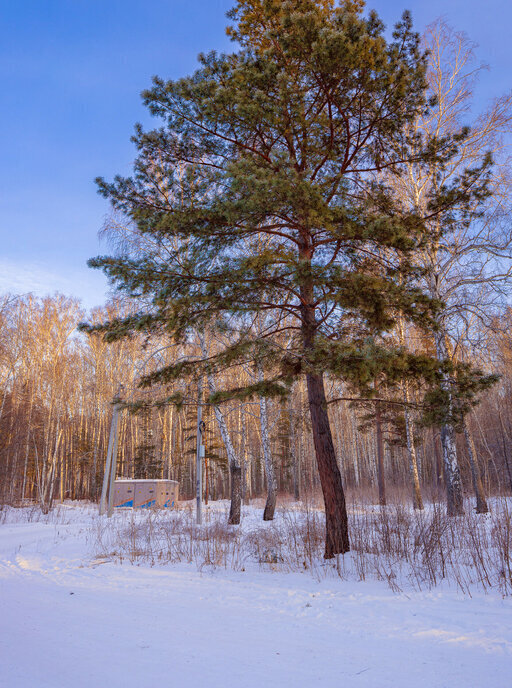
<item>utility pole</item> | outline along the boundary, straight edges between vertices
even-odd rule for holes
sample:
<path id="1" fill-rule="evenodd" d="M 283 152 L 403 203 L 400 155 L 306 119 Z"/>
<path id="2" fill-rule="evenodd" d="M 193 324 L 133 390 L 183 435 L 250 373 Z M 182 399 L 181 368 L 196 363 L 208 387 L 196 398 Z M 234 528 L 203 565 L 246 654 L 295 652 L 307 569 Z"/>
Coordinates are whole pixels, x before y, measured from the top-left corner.
<path id="1" fill-rule="evenodd" d="M 107 510 L 107 514 L 110 518 L 113 512 L 113 492 L 117 463 L 118 433 L 119 416 L 121 405 L 119 402 L 119 397 L 123 386 L 121 386 L 118 393 L 114 399 L 114 403 L 109 440 L 106 461 L 100 504 L 99 514 L 103 515 Z M 108 495 L 108 508 L 107 505 L 107 493 Z"/>

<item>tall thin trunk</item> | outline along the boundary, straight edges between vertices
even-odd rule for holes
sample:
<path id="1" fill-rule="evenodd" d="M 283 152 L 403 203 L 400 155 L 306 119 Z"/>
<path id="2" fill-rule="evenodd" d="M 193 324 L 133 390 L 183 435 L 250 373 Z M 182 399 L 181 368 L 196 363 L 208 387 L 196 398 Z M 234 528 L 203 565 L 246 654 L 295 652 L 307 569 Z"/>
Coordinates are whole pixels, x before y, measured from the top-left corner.
<path id="1" fill-rule="evenodd" d="M 230 464 L 231 484 L 231 498 L 230 511 L 228 519 L 228 524 L 233 525 L 237 525 L 240 523 L 241 515 L 241 495 L 242 473 L 241 466 Z"/>
<path id="2" fill-rule="evenodd" d="M 354 445 L 353 446 L 353 459 L 354 481 L 355 486 L 359 487 L 361 480 L 361 476 L 360 472 L 361 468 L 360 455 L 360 448 L 359 433 L 357 432 L 355 415 L 353 413 L 351 416 L 351 434 L 353 438 Z"/>
<path id="3" fill-rule="evenodd" d="M 480 469 L 477 455 L 473 439 L 465 421 L 464 424 L 463 430 L 472 474 L 472 479 L 476 500 L 476 513 L 488 513 L 488 507 L 482 482 Z"/>
<path id="4" fill-rule="evenodd" d="M 455 433 L 452 424 L 443 424 L 440 429 L 445 471 L 446 488 L 447 498 L 447 512 L 448 516 L 454 516 L 463 514 L 463 505 L 462 486 L 456 448 Z"/>
<path id="5" fill-rule="evenodd" d="M 27 477 L 28 459 L 29 453 L 29 434 L 27 434 L 27 441 L 25 449 L 24 467 L 23 472 L 23 476 L 21 494 L 21 501 L 23 502 L 25 498 L 26 485 Z"/>
<path id="6" fill-rule="evenodd" d="M 241 470 L 240 461 L 235 451 L 223 412 L 219 406 L 215 404 L 214 412 L 223 443 L 227 454 L 231 478 L 231 503 L 228 523 L 232 525 L 239 525 L 241 516 Z M 216 391 L 215 381 L 212 374 L 207 374 L 207 379 L 209 391 L 213 395 Z M 208 353 L 203 333 L 198 333 L 202 354 L 206 358 Z"/>
<path id="7" fill-rule="evenodd" d="M 25 498 L 27 475 L 29 452 L 29 445 L 31 428 L 32 414 L 34 402 L 33 397 L 33 389 L 30 397 L 30 401 L 28 417 L 26 427 L 26 433 L 25 452 L 24 463 L 23 478 L 21 494 L 21 500 L 22 502 Z"/>
<path id="8" fill-rule="evenodd" d="M 64 464 L 65 462 L 65 451 L 62 451 L 61 454 L 59 468 L 59 498 L 61 503 L 65 502 L 64 501 L 64 496 L 65 474 Z"/>
<path id="9" fill-rule="evenodd" d="M 407 381 L 404 381 L 403 386 L 404 409 L 404 413 L 406 434 L 407 448 L 409 460 L 409 468 L 412 488 L 413 504 L 413 508 L 417 510 L 423 510 L 424 507 L 421 492 L 415 444 L 414 439 L 414 426 L 408 405 L 409 403 L 409 393 Z"/>
<path id="10" fill-rule="evenodd" d="M 241 435 L 242 440 L 241 445 L 242 482 L 242 498 L 244 505 L 250 505 L 251 481 L 251 464 L 248 458 L 248 435 L 246 417 L 244 407 L 240 404 L 239 417 L 240 417 Z"/>
<path id="11" fill-rule="evenodd" d="M 241 468 L 239 459 L 235 452 L 225 419 L 220 407 L 214 405 L 214 411 L 222 439 L 227 453 L 231 478 L 231 503 L 228 523 L 232 525 L 236 525 L 240 523 L 241 507 Z M 215 393 L 215 388 L 210 385 L 213 380 L 212 376 L 208 376 L 208 380 L 211 394 Z"/>
<path id="12" fill-rule="evenodd" d="M 375 401 L 375 421 L 376 437 L 377 459 L 377 472 L 378 482 L 379 502 L 380 506 L 386 506 L 385 474 L 384 459 L 384 445 L 382 424 L 381 405 L 380 401 Z"/>
<path id="13" fill-rule="evenodd" d="M 277 486 L 275 472 L 271 452 L 270 440 L 268 428 L 268 418 L 267 399 L 261 395 L 259 398 L 261 440 L 264 459 L 265 471 L 267 483 L 267 497 L 263 517 L 264 521 L 273 520 L 275 511 L 277 492 Z M 258 381 L 261 383 L 264 379 L 264 374 L 262 365 L 258 362 L 257 369 Z"/>
<path id="14" fill-rule="evenodd" d="M 443 464 L 440 451 L 439 450 L 439 446 L 437 434 L 433 428 L 432 433 L 432 441 L 435 457 L 436 483 L 436 487 L 440 490 L 442 489 L 444 476 L 443 473 Z"/>
<path id="15" fill-rule="evenodd" d="M 463 514 L 463 499 L 461 475 L 458 461 L 455 437 L 455 430 L 450 420 L 446 420 L 440 427 L 444 463 L 447 500 L 447 512 L 449 516 L 454 516 Z M 441 330 L 435 334 L 436 352 L 439 361 L 445 361 L 448 357 L 447 344 L 445 335 Z M 451 416 L 453 402 L 452 398 L 451 385 L 448 375 L 443 372 L 441 379 L 441 388 L 446 393 L 448 400 L 448 412 Z"/>
<path id="16" fill-rule="evenodd" d="M 404 414 L 406 435 L 407 449 L 409 461 L 409 470 L 412 488 L 413 504 L 413 508 L 417 510 L 422 510 L 424 509 L 420 486 L 416 449 L 414 439 L 414 425 L 409 408 L 409 390 L 408 381 L 404 379 L 402 386 L 404 405 Z M 400 315 L 398 322 L 399 343 L 404 347 L 406 343 L 405 328 L 404 318 Z"/>
<path id="17" fill-rule="evenodd" d="M 293 474 L 293 480 L 294 500 L 299 501 L 301 496 L 300 475 L 300 452 L 297 451 L 296 442 L 296 432 L 292 406 L 292 397 L 290 394 L 288 411 L 289 415 L 290 450 L 292 458 Z"/>
<path id="18" fill-rule="evenodd" d="M 209 460 L 207 454 L 206 448 L 205 446 L 204 465 L 204 473 L 205 477 L 204 484 L 204 500 L 206 506 L 209 502 L 209 482 L 210 478 L 209 471 Z M 205 444 L 205 440 L 203 440 L 203 444 Z"/>
<path id="19" fill-rule="evenodd" d="M 501 428 L 503 449 L 504 459 L 506 467 L 509 480 L 510 488 L 512 492 L 512 472 L 510 464 L 507 445 L 506 440 L 506 433 L 501 413 L 500 411 L 498 414 L 500 422 Z"/>
<path id="20" fill-rule="evenodd" d="M 58 451 L 62 434 L 62 430 L 59 429 L 59 425 L 57 425 L 55 439 L 55 443 L 52 457 L 50 463 L 43 461 L 41 479 L 40 502 L 41 509 L 44 514 L 47 514 L 51 509 L 53 502 L 53 497 L 55 481 L 55 473 L 58 456 Z"/>

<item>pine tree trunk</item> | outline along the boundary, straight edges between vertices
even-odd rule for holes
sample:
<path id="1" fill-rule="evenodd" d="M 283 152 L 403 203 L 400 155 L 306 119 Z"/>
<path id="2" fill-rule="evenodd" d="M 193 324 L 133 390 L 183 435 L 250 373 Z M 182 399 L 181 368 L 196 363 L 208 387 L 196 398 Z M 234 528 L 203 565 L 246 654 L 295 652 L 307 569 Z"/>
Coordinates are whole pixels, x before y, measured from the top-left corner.
<path id="1" fill-rule="evenodd" d="M 326 524 L 325 559 L 332 558 L 339 554 L 344 554 L 350 550 L 346 505 L 340 470 L 337 463 L 329 420 L 322 372 L 306 372 L 306 380 L 311 424 L 317 464 L 324 501 Z M 308 271 L 310 269 L 313 252 L 310 235 L 306 229 L 300 231 L 301 243 L 299 249 L 299 257 L 303 264 L 304 277 L 301 281 L 300 294 L 302 303 L 301 308 L 301 325 L 305 362 L 309 364 L 308 358 L 314 351 L 318 325 L 316 319 L 313 283 Z"/>
<path id="2" fill-rule="evenodd" d="M 348 524 L 345 500 L 340 471 L 336 459 L 327 410 L 323 378 L 322 374 L 306 374 L 310 413 L 316 457 L 325 506 L 326 526 L 325 558 L 332 558 L 337 554 L 344 554 L 350 550 L 348 531 Z"/>
<path id="3" fill-rule="evenodd" d="M 465 421 L 463 430 L 471 469 L 473 486 L 476 499 L 476 513 L 488 513 L 489 509 L 486 501 L 485 494 L 482 482 L 479 464 L 473 440 Z"/>
<path id="4" fill-rule="evenodd" d="M 384 447 L 381 412 L 381 405 L 379 401 L 375 401 L 375 422 L 376 434 L 377 456 L 377 472 L 378 480 L 379 502 L 379 506 L 386 506 L 386 493 L 385 486 L 384 463 Z"/>

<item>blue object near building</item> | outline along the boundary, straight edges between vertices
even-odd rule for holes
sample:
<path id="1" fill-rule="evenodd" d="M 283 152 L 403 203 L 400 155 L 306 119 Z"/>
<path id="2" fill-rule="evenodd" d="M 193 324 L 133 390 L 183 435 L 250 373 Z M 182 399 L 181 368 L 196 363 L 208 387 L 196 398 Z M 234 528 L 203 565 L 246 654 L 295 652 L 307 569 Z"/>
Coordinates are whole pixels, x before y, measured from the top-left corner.
<path id="1" fill-rule="evenodd" d="M 113 501 L 115 507 L 122 508 L 173 508 L 178 501 L 179 483 L 176 481 L 161 479 L 118 479 L 114 481 Z"/>

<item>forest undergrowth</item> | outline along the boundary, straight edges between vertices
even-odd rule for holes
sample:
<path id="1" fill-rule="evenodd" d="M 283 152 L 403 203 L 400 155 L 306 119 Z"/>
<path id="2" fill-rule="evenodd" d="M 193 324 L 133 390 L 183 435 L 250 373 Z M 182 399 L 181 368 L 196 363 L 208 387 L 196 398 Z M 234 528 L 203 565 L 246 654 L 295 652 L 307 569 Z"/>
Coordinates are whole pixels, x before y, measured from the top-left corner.
<path id="1" fill-rule="evenodd" d="M 223 568 L 241 572 L 257 569 L 285 572 L 306 572 L 318 579 L 335 576 L 342 579 L 362 581 L 370 579 L 384 581 L 396 592 L 408 590 L 430 590 L 441 585 L 454 586 L 469 596 L 475 590 L 498 590 L 505 596 L 512 594 L 512 502 L 503 497 L 492 498 L 490 514 L 476 514 L 468 499 L 464 515 L 447 518 L 444 505 L 430 501 L 424 511 L 415 511 L 397 501 L 383 508 L 361 498 L 348 502 L 352 551 L 329 561 L 323 559 L 325 525 L 323 512 L 314 502 L 286 503 L 277 510 L 275 520 L 265 523 L 261 521 L 261 510 L 256 501 L 244 508 L 244 516 L 240 528 L 227 525 L 228 502 L 215 503 L 207 509 L 201 527 L 196 522 L 192 502 L 170 513 L 159 511 L 135 512 L 95 521 L 93 542 L 96 556 L 100 559 L 154 564 L 192 563 L 199 569 Z"/>
<path id="2" fill-rule="evenodd" d="M 240 526 L 228 526 L 227 519 L 230 504 L 226 501 L 214 502 L 203 511 L 203 525 L 196 525 L 195 502 L 182 502 L 176 510 L 116 510 L 112 518 L 98 517 L 97 506 L 89 502 L 66 502 L 44 515 L 36 504 L 20 508 L 6 507 L 0 510 L 0 524 L 21 523 L 43 523 L 59 527 L 80 523 L 79 537 L 84 538 L 90 556 L 99 562 L 163 565 L 182 563 L 192 564 L 200 570 L 226 569 L 239 572 L 259 571 L 308 574 L 316 579 L 335 578 L 354 581 L 377 580 L 386 582 L 394 592 L 427 591 L 444 586 L 455 588 L 468 595 L 478 591 L 494 591 L 506 596 L 512 596 L 512 499 L 498 496 L 489 499 L 489 514 L 476 514 L 471 500 L 466 500 L 464 516 L 447 517 L 444 504 L 434 499 L 428 502 L 423 511 L 415 511 L 404 503 L 397 492 L 393 501 L 385 507 L 378 506 L 369 494 L 349 494 L 348 508 L 351 539 L 351 552 L 328 561 L 323 558 L 325 527 L 324 514 L 317 498 L 295 503 L 284 496 L 272 522 L 262 522 L 263 499 L 255 499 L 244 507 Z"/>

